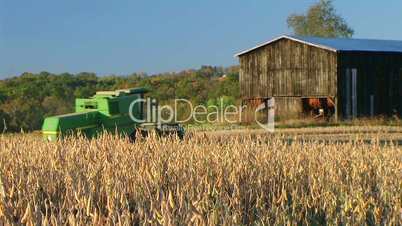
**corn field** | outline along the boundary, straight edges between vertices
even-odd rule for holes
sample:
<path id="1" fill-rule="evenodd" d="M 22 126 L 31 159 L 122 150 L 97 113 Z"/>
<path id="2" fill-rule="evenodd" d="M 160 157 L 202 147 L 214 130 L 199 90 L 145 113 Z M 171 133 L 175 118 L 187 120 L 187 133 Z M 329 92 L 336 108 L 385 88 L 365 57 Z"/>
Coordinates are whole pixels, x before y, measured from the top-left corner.
<path id="1" fill-rule="evenodd" d="M 280 136 L 256 135 L 207 136 L 200 133 L 182 141 L 152 137 L 132 144 L 126 139 L 119 139 L 111 135 L 105 135 L 95 140 L 73 138 L 53 143 L 45 142 L 34 136 L 0 136 L 0 224 L 13 225 L 17 224 L 32 225 L 261 225 L 363 225 L 400 225 L 402 221 L 402 147 L 388 145 L 353 143 L 341 143 L 322 144 L 315 142 L 286 144 Z"/>

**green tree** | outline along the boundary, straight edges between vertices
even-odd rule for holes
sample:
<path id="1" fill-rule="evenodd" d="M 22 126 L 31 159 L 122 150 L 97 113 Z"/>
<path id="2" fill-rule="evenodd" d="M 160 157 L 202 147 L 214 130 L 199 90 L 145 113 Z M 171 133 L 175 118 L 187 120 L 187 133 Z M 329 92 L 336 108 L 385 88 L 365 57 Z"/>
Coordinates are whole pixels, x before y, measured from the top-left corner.
<path id="1" fill-rule="evenodd" d="M 7 131 L 20 131 L 21 129 L 25 131 L 31 131 L 40 128 L 43 121 L 43 110 L 40 104 L 37 100 L 33 99 L 19 98 L 15 98 L 17 99 L 10 100 L 0 106 L 0 111 L 2 111 L 3 118 L 1 123 L 3 124 L 3 119 L 7 127 Z"/>
<path id="2" fill-rule="evenodd" d="M 47 116 L 57 115 L 64 114 L 71 112 L 74 110 L 73 102 L 68 102 L 64 99 L 62 99 L 56 96 L 49 96 L 45 97 L 41 104 L 41 106 L 43 109 L 44 115 Z"/>
<path id="3" fill-rule="evenodd" d="M 7 121 L 9 121 L 9 117 L 1 108 L 0 111 L 0 133 L 7 132 Z"/>
<path id="4" fill-rule="evenodd" d="M 319 2 L 311 6 L 305 14 L 293 14 L 288 17 L 287 21 L 288 27 L 293 29 L 295 35 L 299 35 L 306 36 L 313 36 L 333 38 L 336 37 L 344 37 L 348 38 L 352 37 L 354 33 L 353 29 L 349 27 L 345 20 L 337 14 L 331 0 L 320 0 Z"/>

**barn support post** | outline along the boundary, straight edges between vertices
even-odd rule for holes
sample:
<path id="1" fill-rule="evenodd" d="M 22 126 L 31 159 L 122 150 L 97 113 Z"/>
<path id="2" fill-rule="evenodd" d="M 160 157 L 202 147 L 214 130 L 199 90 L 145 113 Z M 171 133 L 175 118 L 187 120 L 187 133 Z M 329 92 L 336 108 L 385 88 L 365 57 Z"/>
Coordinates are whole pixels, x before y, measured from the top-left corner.
<path id="1" fill-rule="evenodd" d="M 339 117 L 338 116 L 339 113 L 338 108 L 338 98 L 336 97 L 334 97 L 335 107 L 334 118 L 335 122 L 338 122 Z"/>

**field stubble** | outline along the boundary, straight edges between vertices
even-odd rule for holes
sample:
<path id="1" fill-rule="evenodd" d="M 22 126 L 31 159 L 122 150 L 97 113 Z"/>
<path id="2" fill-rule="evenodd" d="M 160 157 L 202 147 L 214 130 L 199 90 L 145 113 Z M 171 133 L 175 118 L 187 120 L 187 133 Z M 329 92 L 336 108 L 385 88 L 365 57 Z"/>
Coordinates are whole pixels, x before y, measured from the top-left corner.
<path id="1" fill-rule="evenodd" d="M 0 174 L 4 187 L 4 195 L 0 194 L 0 222 L 8 224 L 22 223 L 29 225 L 47 224 L 58 225 L 68 223 L 72 225 L 93 224 L 97 225 L 112 224 L 132 225 L 136 223 L 145 224 L 177 225 L 190 224 L 199 225 L 282 224 L 385 224 L 398 225 L 402 220 L 402 150 L 399 146 L 360 143 L 322 144 L 313 142 L 285 144 L 281 136 L 259 134 L 253 135 L 218 135 L 194 134 L 191 138 L 180 141 L 173 139 L 161 139 L 154 137 L 132 144 L 127 140 L 107 135 L 95 140 L 77 138 L 48 144 L 33 136 L 0 136 Z"/>

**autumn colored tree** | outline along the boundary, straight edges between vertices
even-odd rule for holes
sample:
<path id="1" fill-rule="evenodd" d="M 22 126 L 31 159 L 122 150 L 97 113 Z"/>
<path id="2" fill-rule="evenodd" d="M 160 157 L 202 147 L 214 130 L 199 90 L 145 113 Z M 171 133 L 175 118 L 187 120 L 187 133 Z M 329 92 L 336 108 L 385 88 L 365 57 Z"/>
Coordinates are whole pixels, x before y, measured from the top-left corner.
<path id="1" fill-rule="evenodd" d="M 329 38 L 342 37 L 348 38 L 353 37 L 354 31 L 346 22 L 341 16 L 337 14 L 336 10 L 333 5 L 331 0 L 320 0 L 319 2 L 311 6 L 306 13 L 302 14 L 293 14 L 288 17 L 287 22 L 289 28 L 292 28 L 295 35 L 325 37 Z"/>

